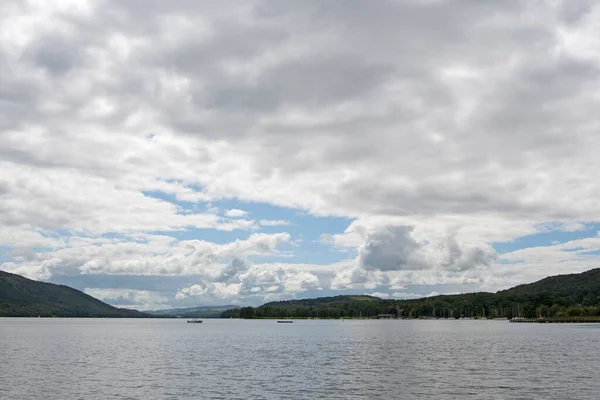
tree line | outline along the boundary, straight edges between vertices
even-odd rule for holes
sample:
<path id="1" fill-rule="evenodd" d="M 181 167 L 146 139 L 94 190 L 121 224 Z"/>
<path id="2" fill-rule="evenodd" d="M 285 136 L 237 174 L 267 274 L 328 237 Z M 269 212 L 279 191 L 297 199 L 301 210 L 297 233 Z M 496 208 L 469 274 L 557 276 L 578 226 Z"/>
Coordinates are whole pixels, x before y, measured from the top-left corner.
<path id="1" fill-rule="evenodd" d="M 236 317 L 249 319 L 260 318 L 372 318 L 382 314 L 389 314 L 401 318 L 509 318 L 518 317 L 535 318 L 541 316 L 548 318 L 587 317 L 600 317 L 600 268 L 579 274 L 555 276 L 530 284 L 522 285 L 496 293 L 483 292 L 454 295 L 446 295 L 410 300 L 398 300 L 382 299 L 370 296 L 341 296 L 273 302 L 254 308 L 250 307 L 225 311 L 221 316 L 225 318 Z"/>

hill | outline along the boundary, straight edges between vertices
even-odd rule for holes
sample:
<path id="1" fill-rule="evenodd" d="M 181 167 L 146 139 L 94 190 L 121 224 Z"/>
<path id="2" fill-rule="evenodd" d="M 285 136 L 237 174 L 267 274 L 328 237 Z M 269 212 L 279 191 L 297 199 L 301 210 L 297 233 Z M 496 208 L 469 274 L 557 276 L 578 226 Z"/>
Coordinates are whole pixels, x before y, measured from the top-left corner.
<path id="1" fill-rule="evenodd" d="M 496 292 L 500 295 L 511 296 L 538 296 L 544 294 L 552 295 L 564 298 L 573 298 L 573 302 L 582 302 L 589 293 L 599 295 L 600 283 L 600 268 L 596 268 L 579 274 L 573 274 L 550 276 L 534 283 L 519 285 L 507 290 Z"/>
<path id="2" fill-rule="evenodd" d="M 409 300 L 393 300 L 367 296 L 341 296 L 272 302 L 263 305 L 257 308 L 246 307 L 239 310 L 226 311 L 222 317 L 239 316 L 243 318 L 284 317 L 310 318 L 314 317 L 335 318 L 345 317 L 352 318 L 371 317 L 381 314 L 394 314 L 399 317 L 414 318 L 426 317 L 439 318 L 511 318 L 515 316 L 522 316 L 532 318 L 542 314 L 547 317 L 600 316 L 600 268 L 577 274 L 552 276 L 533 283 L 521 285 L 495 293 L 482 292 L 453 295 L 445 295 Z"/>
<path id="3" fill-rule="evenodd" d="M 120 309 L 109 305 L 82 292 L 67 286 L 41 282 L 28 279 L 22 276 L 0 271 L 0 317 L 49 317 L 53 316 L 62 317 L 148 317 L 148 315 L 135 310 Z"/>
<path id="4" fill-rule="evenodd" d="M 340 296 L 324 297 L 309 299 L 278 301 L 270 302 L 263 305 L 263 307 L 298 307 L 296 306 L 313 307 L 325 306 L 329 307 L 340 306 L 349 303 L 367 301 L 378 301 L 383 300 L 377 297 L 368 295 L 338 295 Z"/>
<path id="5" fill-rule="evenodd" d="M 179 308 L 159 310 L 150 311 L 146 311 L 149 315 L 164 317 L 200 318 L 220 318 L 222 313 L 228 310 L 234 310 L 240 307 L 233 305 L 227 305 L 223 306 L 203 306 L 188 308 Z"/>

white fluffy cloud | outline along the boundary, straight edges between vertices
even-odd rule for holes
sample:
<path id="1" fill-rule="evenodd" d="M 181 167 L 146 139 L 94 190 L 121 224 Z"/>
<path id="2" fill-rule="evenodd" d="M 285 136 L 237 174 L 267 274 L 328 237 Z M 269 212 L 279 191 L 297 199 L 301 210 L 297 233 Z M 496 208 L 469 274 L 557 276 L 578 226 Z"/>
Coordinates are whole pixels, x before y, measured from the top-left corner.
<path id="1" fill-rule="evenodd" d="M 150 276 L 155 275 L 203 275 L 214 278 L 219 274 L 219 263 L 230 258 L 237 258 L 255 255 L 271 256 L 277 251 L 277 247 L 289 241 L 290 236 L 286 233 L 268 234 L 254 233 L 246 240 L 238 240 L 220 245 L 198 240 L 189 240 L 179 241 L 167 236 L 148 235 L 133 241 L 129 238 L 101 241 L 70 238 L 73 242 L 71 246 L 45 253 L 36 253 L 22 258 L 22 263 L 4 263 L 3 268 L 11 272 L 22 273 L 30 277 L 40 279 L 49 277 L 52 272 L 60 274 L 97 274 Z M 30 269 L 28 275 L 23 272 Z"/>
<path id="2" fill-rule="evenodd" d="M 538 233 L 584 231 L 599 221 L 600 120 L 600 42 L 598 32 L 600 5 L 594 2 L 550 1 L 533 4 L 529 2 L 386 1 L 370 3 L 248 1 L 234 8 L 217 2 L 49 2 L 6 0 L 0 6 L 0 246 L 8 249 L 0 268 L 43 279 L 62 274 L 155 275 L 201 275 L 205 281 L 195 290 L 181 295 L 231 296 L 252 293 L 298 293 L 313 290 L 412 284 L 470 283 L 492 288 L 538 277 L 546 272 L 570 272 L 598 263 L 593 249 L 584 254 L 553 246 L 498 255 L 491 244 Z M 341 216 L 353 219 L 345 232 L 327 232 L 320 241 L 349 256 L 345 261 L 327 266 L 315 261 L 312 267 L 246 263 L 249 256 L 275 254 L 284 242 L 303 246 L 298 236 L 260 234 L 260 229 L 295 228 L 295 222 L 281 219 L 251 219 L 254 213 L 229 206 L 222 212 L 204 205 L 231 199 L 244 203 L 287 207 L 316 216 Z M 216 230 L 238 234 L 241 240 L 218 244 L 202 240 L 177 240 L 177 232 Z"/>
<path id="3" fill-rule="evenodd" d="M 248 214 L 246 211 L 238 209 L 230 209 L 225 212 L 225 216 L 233 218 L 239 218 L 244 217 Z"/>
<path id="4" fill-rule="evenodd" d="M 249 300 L 255 298 L 275 300 L 285 296 L 294 296 L 308 290 L 321 290 L 321 284 L 317 275 L 308 271 L 293 266 L 271 265 L 247 265 L 235 259 L 225 272 L 226 281 L 216 282 L 202 282 L 180 289 L 175 297 L 180 300 L 191 297 L 201 301 L 208 301 L 214 298 L 230 302 Z"/>
<path id="5" fill-rule="evenodd" d="M 289 221 L 283 220 L 260 220 L 259 223 L 262 226 L 285 226 L 290 224 Z"/>
<path id="6" fill-rule="evenodd" d="M 131 308 L 143 310 L 148 310 L 165 308 L 165 304 L 169 301 L 169 297 L 159 293 L 146 290 L 126 289 L 111 289 L 85 288 L 84 292 L 91 296 L 120 307 Z"/>

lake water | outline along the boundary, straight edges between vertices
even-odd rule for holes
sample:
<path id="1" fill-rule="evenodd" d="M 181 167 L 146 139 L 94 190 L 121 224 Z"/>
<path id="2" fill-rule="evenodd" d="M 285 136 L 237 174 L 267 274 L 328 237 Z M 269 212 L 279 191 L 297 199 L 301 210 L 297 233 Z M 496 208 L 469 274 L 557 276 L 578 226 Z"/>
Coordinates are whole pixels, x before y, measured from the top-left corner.
<path id="1" fill-rule="evenodd" d="M 600 324 L 511 324 L 505 321 L 445 321 L 300 320 L 290 324 L 279 324 L 272 320 L 206 320 L 201 324 L 187 324 L 185 320 L 87 319 L 24 319 L 0 318 L 0 399 L 355 399 L 600 399 Z"/>

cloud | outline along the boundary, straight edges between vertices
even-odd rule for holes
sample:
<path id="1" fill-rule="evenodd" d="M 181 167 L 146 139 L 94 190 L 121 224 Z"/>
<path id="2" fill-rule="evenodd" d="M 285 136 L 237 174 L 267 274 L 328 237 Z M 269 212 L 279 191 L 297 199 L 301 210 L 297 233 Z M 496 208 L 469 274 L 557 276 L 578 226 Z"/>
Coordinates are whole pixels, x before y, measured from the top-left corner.
<path id="1" fill-rule="evenodd" d="M 237 259 L 253 255 L 269 256 L 274 254 L 279 246 L 289 241 L 290 235 L 286 233 L 267 234 L 253 233 L 245 240 L 238 240 L 220 245 L 199 240 L 187 240 L 177 241 L 169 236 L 147 235 L 135 240 L 127 238 L 99 241 L 92 239 L 70 238 L 70 246 L 50 252 L 34 253 L 20 263 L 5 263 L 2 268 L 17 273 L 30 269 L 30 276 L 36 276 L 48 279 L 54 274 L 96 274 L 119 275 L 206 275 L 214 279 L 218 277 L 218 263 L 231 258 Z"/>
<path id="2" fill-rule="evenodd" d="M 390 282 L 389 271 L 369 270 L 362 268 L 355 260 L 347 265 L 342 264 L 336 271 L 330 285 L 331 289 L 337 290 L 354 289 L 373 289 L 382 284 L 389 284 Z"/>
<path id="3" fill-rule="evenodd" d="M 415 271 L 427 269 L 439 269 L 459 271 L 464 271 L 483 266 L 490 266 L 496 259 L 496 252 L 489 244 L 479 243 L 459 242 L 457 238 L 458 232 L 449 232 L 439 235 L 429 234 L 424 242 L 418 242 L 415 238 L 414 228 L 409 226 L 387 226 L 373 229 L 365 234 L 365 243 L 358 248 L 358 264 L 366 270 L 393 271 Z"/>
<path id="4" fill-rule="evenodd" d="M 230 263 L 222 270 L 220 280 L 225 282 L 233 280 L 237 278 L 239 274 L 245 272 L 249 267 L 247 261 L 238 257 L 234 257 Z"/>
<path id="5" fill-rule="evenodd" d="M 268 255 L 273 253 L 279 245 L 288 241 L 290 237 L 288 233 L 268 234 L 258 234 L 254 233 L 246 240 L 241 240 L 221 245 L 197 240 L 181 241 L 167 249 L 161 254 L 148 256 L 140 254 L 139 258 L 131 259 L 131 251 L 125 250 L 126 254 L 125 259 L 117 256 L 123 253 L 123 248 L 132 247 L 129 243 L 115 246 L 111 257 L 105 254 L 83 264 L 80 268 L 81 273 L 135 274 L 145 275 L 178 274 L 198 274 L 207 272 L 207 268 L 221 260 L 233 257 L 244 257 L 250 255 Z M 138 252 L 144 251 L 145 245 L 141 245 Z"/>
<path id="6" fill-rule="evenodd" d="M 413 228 L 404 226 L 394 227 L 387 226 L 385 230 L 371 233 L 367 235 L 365 244 L 359 250 L 359 262 L 362 267 L 366 269 L 375 269 L 385 271 L 389 271 L 403 269 L 420 269 L 419 261 L 415 256 L 421 246 L 409 235 Z"/>
<path id="7" fill-rule="evenodd" d="M 116 3 L 74 12 L 31 4 L 7 7 L 3 78 L 15 112 L 6 113 L 3 147 L 9 160 L 43 168 L 73 168 L 78 172 L 134 182 L 138 191 L 159 179 L 180 184 L 180 198 L 205 199 L 233 196 L 303 208 L 319 213 L 356 214 L 473 213 L 500 209 L 508 217 L 592 216 L 597 209 L 593 151 L 598 145 L 592 124 L 594 98 L 582 89 L 598 82 L 597 61 L 587 56 L 597 43 L 591 39 L 586 46 L 566 47 L 559 38 L 586 38 L 598 7 L 583 8 L 576 13 L 579 24 L 555 24 L 556 16 L 574 15 L 571 8 L 547 5 L 542 10 L 520 3 L 463 8 L 462 4 L 383 3 L 371 9 L 306 3 L 302 6 L 250 3 L 237 13 L 216 6 L 180 5 L 166 15 L 156 3 L 143 8 Z M 21 115 L 27 115 L 27 140 L 13 141 Z M 574 196 L 587 200 L 574 210 L 569 200 Z M 577 114 L 560 112 L 566 104 L 576 104 Z M 120 167 L 109 164 L 110 155 L 120 155 Z M 77 135 L 76 126 L 86 126 L 90 135 Z M 573 169 L 558 168 L 557 157 Z M 412 149 L 398 158 L 394 149 Z M 578 185 L 573 184 L 571 171 L 577 169 Z M 110 126 L 119 126 L 119 132 L 104 132 Z M 270 141 L 272 132 L 278 132 L 278 143 Z M 157 132 L 152 140 L 145 139 L 146 132 Z M 38 145 L 46 149 L 43 153 L 31 151 Z M 301 179 L 291 179 L 297 171 L 303 171 Z M 569 128 L 568 142 L 560 132 Z M 367 129 L 374 141 L 361 134 Z M 529 162 L 518 156 L 529 153 Z M 256 120 L 251 131 L 243 129 Z M 14 40 L 21 32 L 26 39 Z"/>
<path id="8" fill-rule="evenodd" d="M 238 209 L 230 209 L 225 212 L 225 216 L 227 217 L 234 218 L 239 218 L 247 216 L 248 213 L 246 211 Z"/>
<path id="9" fill-rule="evenodd" d="M 113 304 L 118 307 L 131 308 L 143 310 L 149 310 L 163 308 L 167 308 L 165 305 L 169 298 L 160 293 L 145 290 L 127 289 L 85 288 L 84 293 L 108 303 Z"/>
<path id="10" fill-rule="evenodd" d="M 260 220 L 259 223 L 259 225 L 264 226 L 285 226 L 290 224 L 290 222 L 285 220 Z"/>
<path id="11" fill-rule="evenodd" d="M 587 229 L 586 224 L 581 222 L 575 221 L 567 221 L 563 222 L 553 222 L 543 223 L 536 226 L 539 232 L 545 233 L 550 232 L 557 231 L 572 232 L 583 231 Z"/>
<path id="12" fill-rule="evenodd" d="M 52 275 L 50 268 L 48 266 L 48 262 L 24 263 L 6 262 L 1 265 L 3 270 L 16 274 L 21 275 L 27 278 L 35 280 L 39 280 L 44 281 L 49 279 Z"/>
<path id="13" fill-rule="evenodd" d="M 488 244 L 459 244 L 455 236 L 448 236 L 446 241 L 441 243 L 441 249 L 444 258 L 442 262 L 441 266 L 446 269 L 459 271 L 463 271 L 475 268 L 481 266 L 489 266 L 497 259 L 496 251 Z"/>
<path id="14" fill-rule="evenodd" d="M 186 297 L 193 297 L 199 299 L 214 299 L 230 301 L 232 299 L 237 298 L 239 294 L 240 284 L 228 284 L 220 282 L 211 282 L 207 283 L 196 284 L 186 288 L 184 288 L 177 292 L 176 299 L 183 299 Z"/>
<path id="15" fill-rule="evenodd" d="M 284 268 L 280 265 L 248 265 L 235 259 L 226 270 L 226 282 L 203 282 L 180 289 L 175 297 L 180 300 L 190 297 L 200 300 L 205 300 L 214 298 L 229 301 L 235 300 L 248 301 L 258 298 L 267 299 L 267 298 L 276 299 L 284 295 L 291 296 L 310 290 L 320 289 L 320 282 L 318 277 L 311 272 L 299 270 L 291 266 Z"/>
<path id="16" fill-rule="evenodd" d="M 597 34 L 600 5 L 593 2 L 513 2 L 383 1 L 371 6 L 358 3 L 249 1 L 234 9 L 220 3 L 164 2 L 26 2 L 7 0 L 0 7 L 0 246 L 4 247 L 1 268 L 44 279 L 81 274 L 155 276 L 198 276 L 218 286 L 201 286 L 208 296 L 253 290 L 274 295 L 316 290 L 313 277 L 273 271 L 263 264 L 249 264 L 247 256 L 276 256 L 282 244 L 296 244 L 298 260 L 312 265 L 320 284 L 335 290 L 362 285 L 458 282 L 492 288 L 541 275 L 542 267 L 533 258 L 565 261 L 550 266 L 547 271 L 570 272 L 592 264 L 598 256 L 535 248 L 505 257 L 528 257 L 518 269 L 496 254 L 493 245 L 540 233 L 571 232 L 588 235 L 600 215 L 598 95 L 594 89 L 600 85 L 600 41 Z M 308 217 L 348 217 L 348 229 L 281 217 L 270 209 L 292 209 Z M 273 284 L 249 287 L 223 280 L 227 269 L 236 277 L 248 274 L 248 283 L 262 276 L 256 268 L 266 268 Z M 254 236 L 249 233 L 275 226 L 289 226 L 292 237 Z M 327 246 L 340 257 L 326 274 L 326 258 L 311 246 Z M 250 210 L 255 204 L 267 211 L 256 222 L 231 204 Z M 520 271 L 533 265 L 535 273 Z"/>
<path id="17" fill-rule="evenodd" d="M 428 297 L 421 294 L 413 293 L 399 292 L 395 292 L 391 294 L 392 299 L 393 298 L 400 299 L 416 299 L 425 297 Z"/>
<path id="18" fill-rule="evenodd" d="M 390 297 L 391 296 L 387 293 L 383 292 L 374 292 L 370 293 L 365 293 L 365 295 L 368 295 L 380 298 L 386 299 Z"/>

